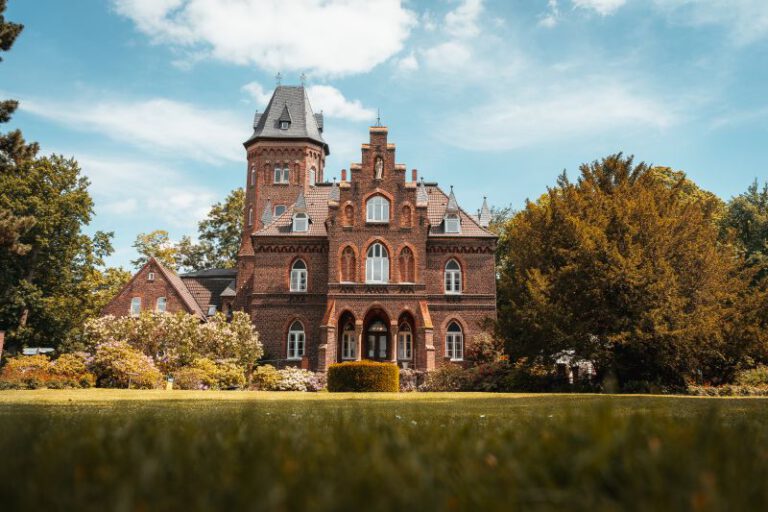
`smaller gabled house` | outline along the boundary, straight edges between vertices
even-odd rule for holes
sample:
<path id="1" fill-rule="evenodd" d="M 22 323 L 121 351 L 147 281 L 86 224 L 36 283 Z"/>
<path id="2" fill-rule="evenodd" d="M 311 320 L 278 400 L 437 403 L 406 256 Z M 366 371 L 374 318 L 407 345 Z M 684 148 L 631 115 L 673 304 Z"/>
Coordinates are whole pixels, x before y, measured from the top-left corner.
<path id="1" fill-rule="evenodd" d="M 183 312 L 195 315 L 204 321 L 218 312 L 231 313 L 235 290 L 236 269 L 215 269 L 188 273 L 179 275 L 164 266 L 153 256 L 131 279 L 102 311 L 102 315 L 125 316 L 137 316 L 143 311 L 166 312 L 172 313 Z"/>

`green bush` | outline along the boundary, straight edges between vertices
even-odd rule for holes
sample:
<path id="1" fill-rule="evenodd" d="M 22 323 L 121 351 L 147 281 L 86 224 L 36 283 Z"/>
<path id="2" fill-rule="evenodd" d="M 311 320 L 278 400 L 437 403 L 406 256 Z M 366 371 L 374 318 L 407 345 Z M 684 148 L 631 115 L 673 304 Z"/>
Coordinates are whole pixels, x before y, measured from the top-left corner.
<path id="1" fill-rule="evenodd" d="M 210 389 L 210 380 L 208 374 L 202 369 L 190 367 L 182 367 L 172 373 L 174 389 L 189 390 L 195 390 Z"/>
<path id="2" fill-rule="evenodd" d="M 741 385 L 706 386 L 700 386 L 692 385 L 687 387 L 687 394 L 695 396 L 723 397 L 734 396 L 768 396 L 768 386 L 764 385 L 759 386 Z"/>
<path id="3" fill-rule="evenodd" d="M 743 370 L 736 375 L 735 382 L 737 384 L 745 386 L 757 386 L 768 385 L 768 367 L 762 365 L 753 369 Z"/>
<path id="4" fill-rule="evenodd" d="M 102 343 L 97 347 L 91 364 L 93 371 L 96 375 L 98 384 L 102 387 L 133 388 L 150 389 L 159 387 L 162 379 L 161 373 L 154 364 L 151 358 L 131 347 L 128 343 L 121 341 Z"/>
<path id="5" fill-rule="evenodd" d="M 218 389 L 240 389 L 244 387 L 246 383 L 246 378 L 243 368 L 234 363 L 218 363 L 217 382 Z"/>
<path id="6" fill-rule="evenodd" d="M 334 364 L 329 366 L 327 385 L 329 391 L 336 392 L 399 392 L 399 371 L 396 365 L 391 363 L 382 363 L 370 361 L 353 361 Z"/>
<path id="7" fill-rule="evenodd" d="M 95 377 L 88 372 L 83 357 L 75 354 L 64 354 L 58 360 L 51 362 L 46 355 L 22 356 L 9 359 L 0 374 L 0 389 L 31 389 L 48 388 L 55 389 L 92 387 L 95 383 Z"/>
<path id="8" fill-rule="evenodd" d="M 259 366 L 256 368 L 252 375 L 251 385 L 252 389 L 266 391 L 271 391 L 276 390 L 281 378 L 280 374 L 274 366 L 268 364 Z"/>

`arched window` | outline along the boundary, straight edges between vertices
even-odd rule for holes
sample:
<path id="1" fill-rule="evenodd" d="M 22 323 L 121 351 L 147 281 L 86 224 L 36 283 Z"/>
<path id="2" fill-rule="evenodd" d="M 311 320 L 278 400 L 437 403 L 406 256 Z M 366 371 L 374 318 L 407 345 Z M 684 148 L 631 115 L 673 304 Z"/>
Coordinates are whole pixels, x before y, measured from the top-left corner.
<path id="1" fill-rule="evenodd" d="M 352 360 L 356 359 L 356 345 L 354 324 L 352 322 L 348 322 L 344 327 L 342 337 L 342 359 L 347 360 Z"/>
<path id="2" fill-rule="evenodd" d="M 247 224 L 248 226 L 252 226 L 253 222 L 253 208 L 251 207 L 249 207 L 248 212 L 248 220 Z"/>
<path id="3" fill-rule="evenodd" d="M 305 335 L 304 328 L 301 322 L 295 320 L 291 325 L 288 333 L 287 354 L 287 358 L 290 360 L 297 360 L 302 358 L 305 353 Z"/>
<path id="4" fill-rule="evenodd" d="M 366 261 L 366 282 L 371 283 L 387 283 L 389 279 L 389 259 L 387 249 L 380 243 L 374 243 L 368 249 Z"/>
<path id="5" fill-rule="evenodd" d="M 290 292 L 307 292 L 307 267 L 304 261 L 298 258 L 292 265 L 290 279 Z"/>
<path id="6" fill-rule="evenodd" d="M 412 211 L 410 205 L 404 205 L 402 209 L 401 220 L 401 227 L 412 227 Z"/>
<path id="7" fill-rule="evenodd" d="M 306 214 L 302 213 L 296 213 L 293 218 L 293 223 L 292 230 L 295 232 L 304 232 L 308 231 L 308 218 Z"/>
<path id="8" fill-rule="evenodd" d="M 316 170 L 312 167 L 309 171 L 309 186 L 310 186 L 314 187 L 316 183 Z"/>
<path id="9" fill-rule="evenodd" d="M 456 214 L 447 214 L 444 219 L 445 233 L 460 233 L 460 217 Z"/>
<path id="10" fill-rule="evenodd" d="M 404 247 L 400 253 L 399 259 L 400 279 L 400 283 L 415 283 L 415 259 L 412 250 L 408 247 Z"/>
<path id="11" fill-rule="evenodd" d="M 289 180 L 290 170 L 288 165 L 286 163 L 284 166 L 280 164 L 276 164 L 274 168 L 274 184 L 288 184 Z"/>
<path id="12" fill-rule="evenodd" d="M 250 185 L 253 186 L 256 184 L 256 166 L 252 165 L 250 169 Z"/>
<path id="13" fill-rule="evenodd" d="M 383 223 L 389 222 L 389 201 L 382 196 L 378 195 L 368 199 L 366 206 L 366 222 Z"/>
<path id="14" fill-rule="evenodd" d="M 460 294 L 462 291 L 462 272 L 459 264 L 456 260 L 452 259 L 446 263 L 445 270 L 445 294 Z"/>
<path id="15" fill-rule="evenodd" d="M 356 259 L 354 251 L 351 246 L 347 246 L 342 252 L 341 261 L 341 282 L 356 282 Z"/>
<path id="16" fill-rule="evenodd" d="M 344 213 L 344 225 L 347 226 L 352 226 L 354 223 L 354 210 L 353 205 L 349 204 L 345 206 Z"/>
<path id="17" fill-rule="evenodd" d="M 156 301 L 156 305 L 155 309 L 157 313 L 162 313 L 166 312 L 167 301 L 166 297 L 158 297 Z"/>
<path id="18" fill-rule="evenodd" d="M 410 323 L 404 322 L 400 324 L 398 335 L 398 359 L 403 360 L 412 360 L 412 351 L 413 341 Z"/>
<path id="19" fill-rule="evenodd" d="M 463 333 L 461 327 L 456 322 L 452 322 L 448 327 L 446 335 L 446 356 L 452 361 L 463 361 Z"/>

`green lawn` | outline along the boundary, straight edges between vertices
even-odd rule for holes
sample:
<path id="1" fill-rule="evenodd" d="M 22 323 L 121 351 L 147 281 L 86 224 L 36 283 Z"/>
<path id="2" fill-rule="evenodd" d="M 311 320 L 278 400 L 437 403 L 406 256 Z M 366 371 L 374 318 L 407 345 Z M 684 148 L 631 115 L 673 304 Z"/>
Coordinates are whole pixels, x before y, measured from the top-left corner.
<path id="1" fill-rule="evenodd" d="M 95 390 L 69 391 L 0 391 L 0 508 L 8 510 L 398 510 L 760 510 L 768 505 L 768 399 L 582 395 L 413 394 L 333 394 Z"/>

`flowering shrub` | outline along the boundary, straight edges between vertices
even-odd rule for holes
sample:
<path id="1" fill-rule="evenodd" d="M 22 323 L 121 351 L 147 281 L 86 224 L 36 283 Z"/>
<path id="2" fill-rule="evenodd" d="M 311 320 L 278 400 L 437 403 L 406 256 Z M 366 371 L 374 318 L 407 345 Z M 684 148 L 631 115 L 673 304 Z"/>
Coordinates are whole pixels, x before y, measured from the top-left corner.
<path id="1" fill-rule="evenodd" d="M 251 385 L 252 389 L 266 391 L 273 391 L 277 389 L 281 376 L 277 369 L 271 365 L 261 365 L 256 368 L 251 377 Z"/>
<path id="2" fill-rule="evenodd" d="M 159 387 L 162 378 L 160 373 L 151 358 L 132 347 L 126 341 L 112 341 L 96 345 L 91 367 L 96 376 L 100 387 L 126 387 L 148 389 Z"/>
<path id="3" fill-rule="evenodd" d="M 334 392 L 398 392 L 400 388 L 399 383 L 399 371 L 397 366 L 391 363 L 382 363 L 370 361 L 352 361 L 350 362 L 331 364 L 328 373 L 328 390 Z"/>
<path id="4" fill-rule="evenodd" d="M 742 371 L 737 374 L 735 380 L 736 384 L 744 386 L 761 386 L 768 385 L 768 366 L 759 366 L 752 369 Z"/>
<path id="5" fill-rule="evenodd" d="M 204 389 L 240 389 L 245 385 L 246 379 L 242 368 L 234 363 L 217 363 L 207 358 L 197 358 L 188 366 L 180 368 L 173 372 L 174 388 L 195 390 Z"/>
<path id="6" fill-rule="evenodd" d="M 211 381 L 208 375 L 205 371 L 198 368 L 188 367 L 183 367 L 173 372 L 173 385 L 174 389 L 189 390 L 203 390 L 211 388 Z"/>
<path id="7" fill-rule="evenodd" d="M 95 384 L 94 376 L 88 372 L 82 357 L 72 354 L 65 354 L 52 363 L 46 355 L 22 356 L 9 359 L 0 375 L 0 389 L 68 388 L 91 387 Z"/>
<path id="8" fill-rule="evenodd" d="M 263 350 L 248 314 L 236 311 L 229 322 L 221 312 L 210 318 L 208 322 L 202 324 L 197 316 L 183 313 L 165 313 L 143 312 L 138 318 L 106 316 L 89 320 L 85 325 L 84 334 L 85 343 L 92 351 L 101 344 L 116 341 L 123 342 L 151 357 L 158 367 L 166 374 L 184 366 L 189 366 L 197 358 L 205 357 L 218 360 L 227 359 L 237 361 L 246 371 L 250 371 L 254 364 L 263 354 Z"/>
<path id="9" fill-rule="evenodd" d="M 427 373 L 423 371 L 410 368 L 400 370 L 400 392 L 411 392 L 418 391 L 425 381 Z"/>
<path id="10" fill-rule="evenodd" d="M 500 361 L 504 353 L 504 341 L 485 332 L 481 332 L 473 337 L 471 343 L 467 346 L 465 355 L 467 360 L 475 364 L 492 363 Z"/>
<path id="11" fill-rule="evenodd" d="M 461 367 L 456 365 L 443 365 L 432 371 L 428 372 L 424 385 L 418 390 L 423 391 L 443 391 L 447 392 L 460 391 L 465 391 L 469 389 L 469 375 L 467 371 Z"/>
<path id="12" fill-rule="evenodd" d="M 242 389 L 246 383 L 246 377 L 242 367 L 234 363 L 219 363 L 217 371 L 217 385 L 219 389 Z"/>
<path id="13" fill-rule="evenodd" d="M 318 391 L 319 381 L 313 372 L 294 367 L 288 367 L 277 371 L 280 378 L 274 389 L 276 391 Z"/>

